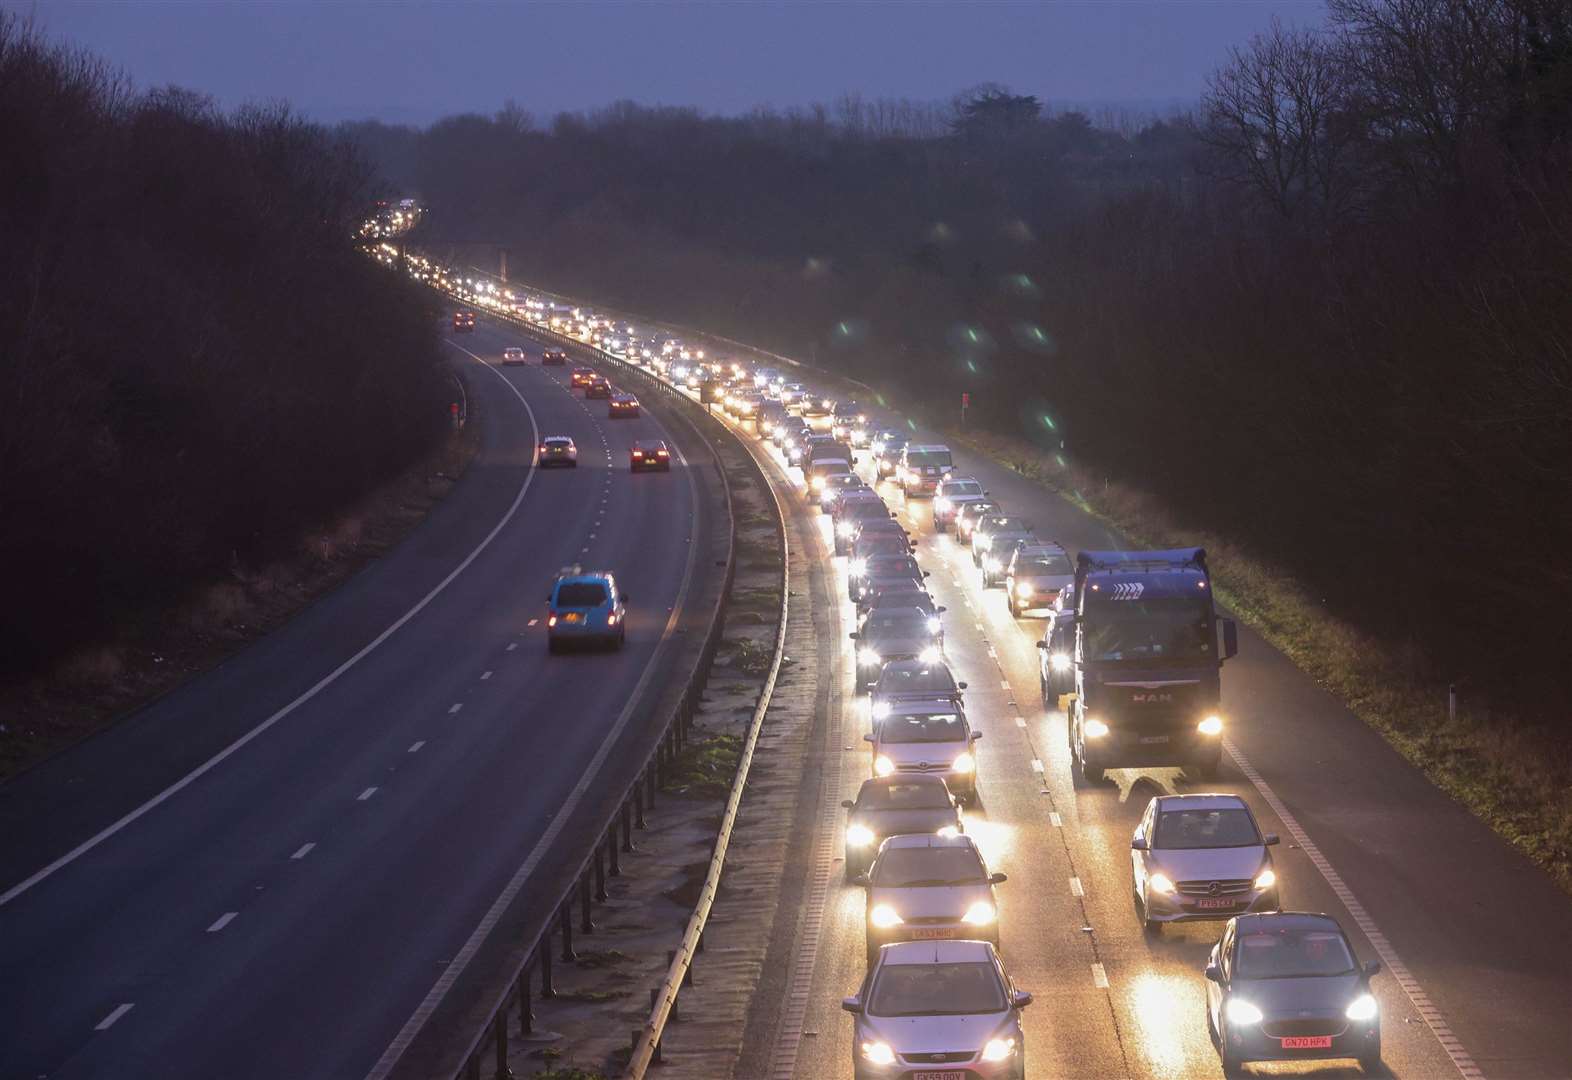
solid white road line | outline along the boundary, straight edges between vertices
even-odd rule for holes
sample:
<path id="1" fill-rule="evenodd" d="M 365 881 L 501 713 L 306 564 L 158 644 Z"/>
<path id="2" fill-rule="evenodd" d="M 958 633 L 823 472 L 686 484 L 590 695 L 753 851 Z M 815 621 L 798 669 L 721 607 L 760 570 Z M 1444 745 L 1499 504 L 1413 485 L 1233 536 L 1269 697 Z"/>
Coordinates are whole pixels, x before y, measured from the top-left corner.
<path id="1" fill-rule="evenodd" d="M 296 852 L 291 855 L 291 860 L 299 860 L 305 858 L 316 846 L 316 842 L 307 842 L 300 847 Z"/>
<path id="2" fill-rule="evenodd" d="M 221 931 L 226 927 L 237 917 L 238 912 L 225 912 L 207 928 L 207 933 L 216 933 Z"/>
<path id="3" fill-rule="evenodd" d="M 1431 1029 L 1461 1075 L 1470 1080 L 1482 1080 L 1483 1074 L 1462 1044 L 1456 1039 L 1445 1018 L 1399 957 L 1390 943 L 1363 906 L 1281 800 L 1230 739 L 1225 738 L 1224 747 L 1239 769 L 1256 789 L 1281 821 L 1299 847 L 1311 860 L 1377 953 L 1386 971 L 1390 972 L 1427 1025 Z"/>
<path id="4" fill-rule="evenodd" d="M 358 797 L 356 801 L 366 801 L 374 795 L 379 788 L 375 786 L 366 788 Z"/>
<path id="5" fill-rule="evenodd" d="M 4 906 L 136 821 L 189 786 L 307 702 L 311 700 L 376 649 L 423 610 L 478 558 L 516 514 L 537 472 L 539 431 L 532 409 L 522 395 L 502 373 L 476 354 L 448 342 L 500 379 L 523 404 L 532 428 L 532 464 L 507 511 L 473 550 L 445 577 L 418 602 L 360 650 L 299 696 L 182 778 L 59 858 L 0 895 L 0 906 Z"/>
<path id="6" fill-rule="evenodd" d="M 94 1030 L 103 1031 L 108 1029 L 134 1007 L 134 1003 L 124 1003 L 118 1006 L 96 1025 Z"/>
<path id="7" fill-rule="evenodd" d="M 446 964 L 441 975 L 366 1076 L 368 1080 L 384 1080 L 451 989 L 539 865 L 584 796 L 622 734 L 657 669 L 682 612 L 694 571 L 696 548 L 690 544 L 682 579 L 663 633 L 625 705 L 598 750 L 532 850 L 454 957 Z M 666 434 L 688 479 L 692 501 L 698 503 L 697 482 L 684 454 Z"/>

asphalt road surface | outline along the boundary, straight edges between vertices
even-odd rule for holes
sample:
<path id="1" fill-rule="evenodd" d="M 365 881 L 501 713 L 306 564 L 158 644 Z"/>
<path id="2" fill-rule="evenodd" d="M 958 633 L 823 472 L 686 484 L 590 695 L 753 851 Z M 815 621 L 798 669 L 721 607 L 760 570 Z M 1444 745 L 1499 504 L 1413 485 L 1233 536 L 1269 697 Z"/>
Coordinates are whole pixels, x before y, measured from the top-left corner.
<path id="1" fill-rule="evenodd" d="M 1554 1078 L 1572 1075 L 1572 904 L 1544 875 L 1403 761 L 1385 742 L 1256 635 L 1241 627 L 1241 654 L 1223 667 L 1223 699 L 1230 749 L 1218 781 L 1193 780 L 1176 768 L 1111 770 L 1107 784 L 1078 787 L 1071 778 L 1064 712 L 1040 700 L 1037 648 L 1043 620 L 1009 616 L 1001 588 L 983 590 L 967 549 L 932 530 L 930 499 L 905 501 L 892 483 L 879 488 L 920 542 L 919 558 L 938 602 L 946 606 L 946 652 L 957 677 L 968 682 L 967 716 L 986 735 L 977 747 L 980 801 L 965 817 L 993 869 L 1010 875 L 999 889 L 1002 957 L 1018 986 L 1036 993 L 1024 1016 L 1029 1077 L 1206 1077 L 1222 1073 L 1205 1027 L 1203 965 L 1222 924 L 1190 924 L 1143 936 L 1133 908 L 1129 840 L 1149 797 L 1166 792 L 1227 791 L 1246 797 L 1264 829 L 1283 836 L 1274 854 L 1285 908 L 1329 912 L 1341 920 L 1362 959 L 1387 959 L 1372 988 L 1382 1007 L 1386 1074 L 1398 1077 Z M 738 1077 L 850 1078 L 852 1025 L 839 1000 L 858 991 L 864 972 L 864 891 L 842 881 L 843 811 L 836 811 L 831 832 L 802 842 L 788 878 L 829 882 L 823 912 L 793 911 L 776 928 L 767 965 L 787 969 L 783 1001 L 756 1003 Z M 804 791 L 825 785 L 815 799 L 833 808 L 870 774 L 865 700 L 852 692 L 844 559 L 835 559 L 834 582 L 842 612 L 843 675 L 838 714 L 826 718 Z M 996 463 L 957 451 L 957 473 L 979 477 L 998 500 L 1070 550 L 1128 547 L 1077 508 Z M 1267 1074 L 1327 1077 L 1360 1075 L 1356 1065 L 1252 1066 Z M 821 522 L 827 562 L 830 540 L 827 520 Z"/>
<path id="2" fill-rule="evenodd" d="M 539 347 L 485 324 L 451 340 L 483 424 L 483 448 L 464 479 L 405 543 L 272 635 L 157 703 L 0 788 L 0 1077 L 366 1077 L 526 858 L 586 847 L 574 818 L 552 827 L 598 753 L 620 762 L 645 744 L 642 710 L 628 705 L 637 685 L 664 660 L 682 601 L 713 563 L 699 541 L 713 481 L 703 442 L 650 416 L 610 422 L 604 404 L 567 391 L 567 369 L 538 367 Z M 573 562 L 615 571 L 632 600 L 624 651 L 547 656 L 543 604 L 553 573 Z M 666 474 L 628 474 L 628 445 L 639 438 L 663 437 L 693 456 Z M 581 451 L 577 470 L 532 470 L 535 440 L 550 433 L 573 436 Z M 503 344 L 525 344 L 530 366 L 498 368 Z M 597 788 L 576 803 L 588 824 Z"/>

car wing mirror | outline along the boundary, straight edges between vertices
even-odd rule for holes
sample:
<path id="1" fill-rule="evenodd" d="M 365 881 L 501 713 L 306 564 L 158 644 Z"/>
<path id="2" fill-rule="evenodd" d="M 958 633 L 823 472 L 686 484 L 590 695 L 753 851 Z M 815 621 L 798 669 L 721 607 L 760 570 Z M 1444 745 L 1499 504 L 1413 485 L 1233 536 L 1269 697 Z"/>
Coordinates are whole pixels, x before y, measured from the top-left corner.
<path id="1" fill-rule="evenodd" d="M 859 640 L 860 634 L 856 631 L 849 633 L 848 637 L 852 640 Z"/>
<path id="2" fill-rule="evenodd" d="M 922 571 L 922 577 L 927 578 L 931 576 L 931 573 L 927 571 Z"/>
<path id="3" fill-rule="evenodd" d="M 898 516 L 896 512 L 892 511 L 888 514 L 891 519 L 897 519 Z"/>
<path id="4" fill-rule="evenodd" d="M 1001 872 L 995 872 L 989 875 L 989 883 L 995 885 L 1005 883 L 1008 879 L 1008 874 Z"/>
<path id="5" fill-rule="evenodd" d="M 975 741 L 980 740 L 983 736 L 983 732 L 978 731 L 970 732 L 970 740 Z"/>
<path id="6" fill-rule="evenodd" d="M 1207 980 L 1216 983 L 1220 985 L 1223 981 L 1221 969 L 1215 962 L 1208 963 L 1204 971 L 1204 975 Z"/>
<path id="7" fill-rule="evenodd" d="M 968 682 L 962 681 L 957 683 L 958 689 L 965 691 L 968 687 Z"/>
<path id="8" fill-rule="evenodd" d="M 876 735 L 869 733 L 863 736 L 864 741 L 871 743 L 876 742 Z"/>
<path id="9" fill-rule="evenodd" d="M 870 875 L 866 873 L 861 873 L 854 876 L 851 880 L 851 884 L 865 887 L 870 885 L 871 881 Z"/>
<path id="10" fill-rule="evenodd" d="M 840 805 L 844 808 L 849 809 L 854 808 L 855 804 L 853 800 L 846 799 L 848 800 L 842 800 Z"/>
<path id="11" fill-rule="evenodd" d="M 1031 1005 L 1034 999 L 1031 992 L 1017 990 L 1012 995 L 1012 1006 L 1017 1009 L 1021 1009 Z"/>
<path id="12" fill-rule="evenodd" d="M 1263 842 L 1265 846 L 1274 846 L 1280 844 L 1280 838 L 1277 834 L 1267 833 L 1263 838 Z"/>
<path id="13" fill-rule="evenodd" d="M 1039 650 L 1047 650 L 1048 644 L 1046 640 L 1039 640 L 1036 644 L 1036 648 Z"/>
<path id="14" fill-rule="evenodd" d="M 1364 974 L 1367 979 L 1379 973 L 1382 968 L 1381 960 L 1370 960 L 1364 964 L 1363 968 Z"/>
<path id="15" fill-rule="evenodd" d="M 843 998 L 841 1006 L 844 1011 L 855 1014 L 861 1014 L 863 1010 L 861 998 L 856 995 Z"/>
<path id="16" fill-rule="evenodd" d="M 1145 851 L 1149 850 L 1149 845 L 1147 840 L 1143 837 L 1134 837 L 1131 842 L 1131 849 L 1138 851 Z"/>

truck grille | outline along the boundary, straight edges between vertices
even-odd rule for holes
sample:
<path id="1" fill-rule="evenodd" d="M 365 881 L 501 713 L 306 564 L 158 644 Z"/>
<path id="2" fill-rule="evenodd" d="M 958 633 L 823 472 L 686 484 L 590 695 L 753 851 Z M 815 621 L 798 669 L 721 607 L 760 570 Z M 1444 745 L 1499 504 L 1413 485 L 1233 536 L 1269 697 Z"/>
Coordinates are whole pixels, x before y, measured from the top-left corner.
<path id="1" fill-rule="evenodd" d="M 1211 897 L 1236 895 L 1249 892 L 1253 883 L 1251 879 L 1225 879 L 1216 881 L 1208 880 L 1179 881 L 1176 886 L 1181 895 L 1197 897 Z"/>

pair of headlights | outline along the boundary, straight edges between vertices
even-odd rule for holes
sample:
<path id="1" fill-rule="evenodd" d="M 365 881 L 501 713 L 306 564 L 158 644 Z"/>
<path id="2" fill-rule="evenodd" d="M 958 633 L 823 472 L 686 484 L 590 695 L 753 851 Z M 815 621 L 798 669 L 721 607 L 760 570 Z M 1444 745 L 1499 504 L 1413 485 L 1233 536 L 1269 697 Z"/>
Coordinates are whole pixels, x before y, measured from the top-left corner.
<path id="1" fill-rule="evenodd" d="M 1225 1015 L 1230 1023 L 1243 1026 L 1258 1024 L 1265 1018 L 1262 1011 L 1255 1005 L 1241 998 L 1228 998 L 1225 1007 Z M 1345 1008 L 1345 1017 L 1354 1021 L 1372 1021 L 1379 1015 L 1379 1007 L 1375 998 L 1370 993 L 1362 993 Z"/>
<path id="2" fill-rule="evenodd" d="M 980 900 L 971 904 L 960 920 L 968 925 L 979 926 L 990 925 L 997 920 L 997 912 L 994 904 L 985 900 Z M 869 915 L 869 920 L 877 929 L 888 929 L 904 924 L 904 919 L 890 904 L 881 903 L 874 906 Z"/>
<path id="3" fill-rule="evenodd" d="M 1087 738 L 1099 738 L 1107 736 L 1110 730 L 1108 724 L 1100 719 L 1090 718 L 1083 721 L 1083 735 Z M 1200 734 L 1208 736 L 1219 736 L 1223 730 L 1223 723 L 1220 717 L 1213 715 L 1205 718 L 1197 724 L 1197 729 Z M 1056 670 L 1067 670 L 1069 666 L 1068 657 L 1063 657 L 1063 664 L 1060 663 L 1062 654 L 1055 654 L 1051 662 Z"/>
<path id="4" fill-rule="evenodd" d="M 1151 873 L 1148 879 L 1148 890 L 1164 895 L 1175 895 L 1176 887 L 1173 881 L 1165 874 L 1159 871 Z M 1253 887 L 1257 890 L 1265 890 L 1274 886 L 1277 880 L 1273 868 L 1267 867 L 1260 871 L 1254 880 Z"/>
<path id="5" fill-rule="evenodd" d="M 1012 1037 L 991 1039 L 986 1043 L 981 1055 L 983 1062 L 997 1062 L 1007 1060 L 1016 1053 L 1016 1040 Z M 881 1042 L 863 1042 L 860 1047 L 863 1058 L 873 1065 L 883 1066 L 894 1064 L 896 1060 L 895 1053 L 888 1044 Z"/>
<path id="6" fill-rule="evenodd" d="M 969 775 L 973 773 L 976 767 L 975 758 L 968 752 L 963 752 L 955 758 L 950 767 L 952 772 L 963 775 Z M 896 767 L 892 760 L 882 753 L 875 758 L 874 770 L 878 776 L 882 777 L 891 775 L 896 771 Z"/>

